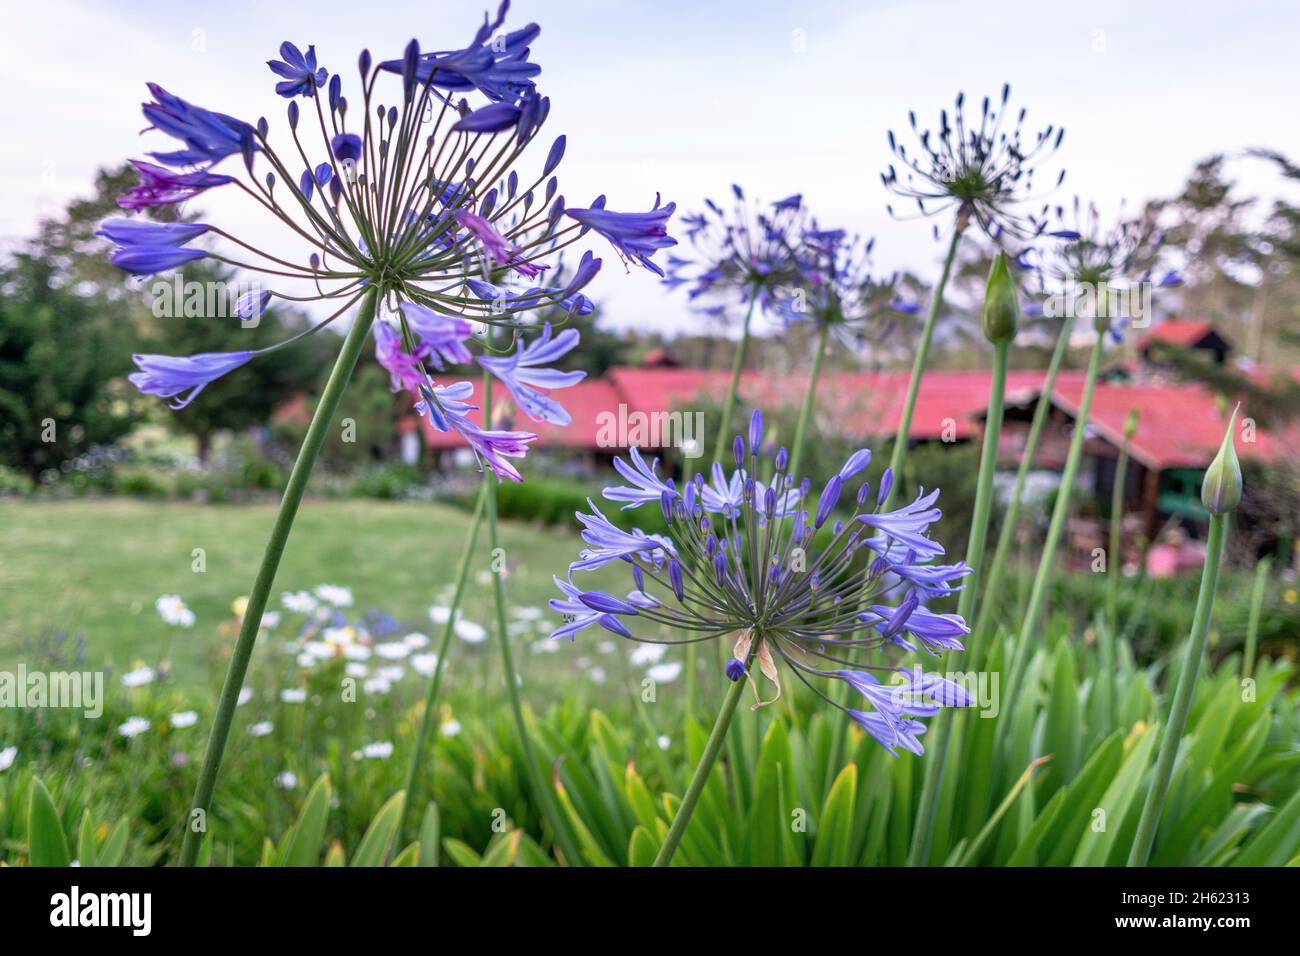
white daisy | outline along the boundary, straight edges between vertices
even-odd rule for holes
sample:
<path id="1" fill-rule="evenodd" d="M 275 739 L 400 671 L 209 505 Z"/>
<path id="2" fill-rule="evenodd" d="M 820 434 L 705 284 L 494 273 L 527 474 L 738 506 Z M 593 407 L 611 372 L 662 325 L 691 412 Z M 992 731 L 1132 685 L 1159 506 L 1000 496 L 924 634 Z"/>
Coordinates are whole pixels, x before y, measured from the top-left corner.
<path id="1" fill-rule="evenodd" d="M 198 713 L 192 710 L 174 713 L 169 719 L 169 721 L 172 727 L 178 729 L 188 728 L 196 724 L 198 720 Z"/>
<path id="2" fill-rule="evenodd" d="M 356 679 L 365 678 L 370 670 L 366 665 L 358 662 L 348 662 L 345 667 L 345 675 Z"/>
<path id="3" fill-rule="evenodd" d="M 450 719 L 440 725 L 440 733 L 447 737 L 454 737 L 460 734 L 462 728 L 460 723 L 454 719 Z"/>
<path id="4" fill-rule="evenodd" d="M 669 749 L 671 742 L 669 737 L 665 735 L 660 735 L 657 739 L 657 744 L 662 751 L 666 751 Z"/>
<path id="5" fill-rule="evenodd" d="M 639 643 L 629 654 L 629 661 L 632 666 L 641 667 L 647 666 L 658 662 L 666 652 L 667 646 L 663 644 L 645 643 Z"/>
<path id="6" fill-rule="evenodd" d="M 18 749 L 16 745 L 0 749 L 0 773 L 12 767 L 18 753 Z"/>
<path id="7" fill-rule="evenodd" d="M 270 721 L 263 721 L 251 725 L 248 729 L 249 734 L 256 737 L 263 737 L 272 733 L 274 729 L 274 724 Z"/>
<path id="8" fill-rule="evenodd" d="M 251 700 L 253 696 L 253 689 L 245 687 L 240 690 L 237 700 L 237 706 L 243 706 Z"/>
<path id="9" fill-rule="evenodd" d="M 148 719 L 137 716 L 132 716 L 119 726 L 118 731 L 120 735 L 129 738 L 133 738 L 150 729 L 151 724 Z"/>
<path id="10" fill-rule="evenodd" d="M 389 660 L 399 660 L 408 656 L 412 649 L 404 642 L 400 641 L 377 644 L 373 649 L 375 654 L 382 658 Z"/>
<path id="11" fill-rule="evenodd" d="M 282 789 L 289 790 L 297 786 L 297 776 L 292 771 L 284 771 L 275 777 L 275 784 Z"/>
<path id="12" fill-rule="evenodd" d="M 482 625 L 466 620 L 457 620 L 454 626 L 454 632 L 459 639 L 471 644 L 479 644 L 486 640 L 487 634 L 486 630 Z"/>
<path id="13" fill-rule="evenodd" d="M 289 612 L 299 614 L 310 614 L 316 609 L 318 602 L 311 594 L 305 591 L 283 592 L 281 599 L 282 607 Z"/>
<path id="14" fill-rule="evenodd" d="M 365 693 L 373 695 L 383 695 L 388 693 L 391 689 L 391 682 L 381 677 L 377 677 L 367 680 L 363 685 L 363 689 Z"/>
<path id="15" fill-rule="evenodd" d="M 351 590 L 345 587 L 327 584 L 317 585 L 313 592 L 321 600 L 335 607 L 349 607 L 353 605 L 354 598 Z"/>
<path id="16" fill-rule="evenodd" d="M 417 674 L 426 677 L 432 676 L 436 669 L 438 658 L 436 653 L 431 652 L 427 653 L 414 655 L 411 659 L 411 665 Z"/>
<path id="17" fill-rule="evenodd" d="M 679 662 L 667 662 L 650 668 L 645 672 L 649 678 L 657 683 L 670 683 L 679 677 L 683 669 L 683 664 Z"/>
<path id="18" fill-rule="evenodd" d="M 156 678 L 156 672 L 151 668 L 144 666 L 123 674 L 121 678 L 122 685 L 129 688 L 133 688 L 143 686 L 153 682 Z"/>
<path id="19" fill-rule="evenodd" d="M 300 704 L 306 702 L 307 694 L 305 688 L 287 688 L 280 691 L 280 700 L 285 703 L 296 704 Z"/>
<path id="20" fill-rule="evenodd" d="M 430 640 L 428 636 L 420 632 L 413 632 L 403 637 L 403 643 L 408 647 L 412 649 L 421 649 L 428 645 Z"/>
<path id="21" fill-rule="evenodd" d="M 445 624 L 451 619 L 451 607 L 441 604 L 435 604 L 429 608 L 429 616 L 431 621 L 436 624 Z"/>
<path id="22" fill-rule="evenodd" d="M 363 746 L 360 752 L 362 757 L 369 759 L 378 759 L 385 760 L 391 757 L 395 748 L 392 743 L 388 741 L 371 742 Z"/>
<path id="23" fill-rule="evenodd" d="M 192 627 L 195 622 L 195 615 L 184 603 L 178 595 L 163 595 L 155 600 L 155 607 L 165 622 L 171 625 L 186 628 Z"/>

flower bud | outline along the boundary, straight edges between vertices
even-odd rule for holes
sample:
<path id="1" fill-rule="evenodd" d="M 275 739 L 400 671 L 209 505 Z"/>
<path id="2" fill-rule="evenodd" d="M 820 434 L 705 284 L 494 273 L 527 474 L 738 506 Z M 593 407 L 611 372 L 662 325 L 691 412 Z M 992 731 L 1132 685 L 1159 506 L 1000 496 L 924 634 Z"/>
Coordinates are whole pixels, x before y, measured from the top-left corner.
<path id="1" fill-rule="evenodd" d="M 1240 467 L 1233 443 L 1233 436 L 1237 411 L 1235 408 L 1218 453 L 1206 471 L 1202 484 L 1201 499 L 1204 506 L 1211 514 L 1220 515 L 1234 511 L 1240 502 L 1242 494 L 1242 479 Z"/>
<path id="2" fill-rule="evenodd" d="M 1139 422 L 1139 411 L 1136 407 L 1131 409 L 1125 424 L 1124 433 L 1125 439 L 1131 441 L 1136 434 Z"/>
<path id="3" fill-rule="evenodd" d="M 1016 285 L 1011 275 L 1005 255 L 999 252 L 995 256 L 988 276 L 982 321 L 984 335 L 991 343 L 1009 343 L 1016 335 L 1019 319 L 1019 310 Z"/>

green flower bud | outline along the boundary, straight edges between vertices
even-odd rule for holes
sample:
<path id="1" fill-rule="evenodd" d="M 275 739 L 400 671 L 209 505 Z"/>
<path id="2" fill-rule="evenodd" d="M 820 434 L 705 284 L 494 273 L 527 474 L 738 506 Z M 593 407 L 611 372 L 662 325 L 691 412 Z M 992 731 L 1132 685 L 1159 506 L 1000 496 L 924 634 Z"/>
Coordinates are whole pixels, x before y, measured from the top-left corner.
<path id="1" fill-rule="evenodd" d="M 1006 256 L 1000 252 L 994 257 L 988 278 L 982 320 L 983 331 L 986 338 L 993 343 L 1009 342 L 1015 338 L 1019 321 L 1019 310 L 1016 284 L 1010 272 Z"/>
<path id="2" fill-rule="evenodd" d="M 1219 515 L 1234 511 L 1241 500 L 1243 484 L 1239 462 L 1234 448 L 1233 439 L 1237 409 L 1234 409 L 1221 448 L 1205 473 L 1202 485 L 1201 494 L 1202 503 L 1211 514 Z"/>
<path id="3" fill-rule="evenodd" d="M 1131 440 L 1135 435 L 1137 431 L 1139 423 L 1139 410 L 1135 406 L 1130 412 L 1125 425 L 1124 434 L 1126 439 Z"/>

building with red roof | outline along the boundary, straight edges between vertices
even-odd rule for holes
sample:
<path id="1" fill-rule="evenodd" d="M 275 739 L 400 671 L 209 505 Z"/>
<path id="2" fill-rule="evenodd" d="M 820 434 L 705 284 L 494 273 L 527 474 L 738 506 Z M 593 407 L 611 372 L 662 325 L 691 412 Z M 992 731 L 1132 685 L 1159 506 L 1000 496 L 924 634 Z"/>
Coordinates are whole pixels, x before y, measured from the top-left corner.
<path id="1" fill-rule="evenodd" d="M 1200 474 L 1220 446 L 1227 413 L 1220 398 L 1199 384 L 1170 380 L 1155 366 L 1144 365 L 1098 382 L 1089 416 L 1079 499 L 1108 510 L 1116 459 L 1130 411 L 1137 408 L 1140 421 L 1131 446 L 1125 503 L 1151 535 L 1170 516 L 1196 523 L 1203 517 L 1198 496 Z M 630 446 L 655 449 L 673 469 L 683 447 L 705 451 L 713 441 L 702 433 L 701 407 L 720 405 L 730 380 L 730 371 L 679 367 L 665 351 L 648 367 L 615 367 L 600 379 L 583 381 L 561 393 L 573 422 L 565 428 L 532 422 L 517 412 L 506 393 L 498 391 L 495 426 L 524 428 L 539 434 L 533 449 L 572 460 L 584 471 L 599 467 Z M 899 372 L 831 372 L 822 376 L 816 412 L 821 428 L 872 445 L 895 436 L 911 373 Z M 909 436 L 913 442 L 959 443 L 979 439 L 990 386 L 989 371 L 935 371 L 923 376 Z M 1083 371 L 1066 369 L 1059 375 L 1050 399 L 1052 406 L 1035 464 L 1043 473 L 1060 473 L 1079 411 L 1084 383 Z M 1044 371 L 1010 371 L 1007 384 L 1007 411 L 998 460 L 1007 468 L 1015 468 L 1023 455 L 1030 419 L 1041 396 Z M 769 408 L 798 404 L 806 388 L 807 374 L 772 374 L 752 371 L 742 374 L 739 393 L 745 405 Z M 1157 343 L 1205 350 L 1217 361 L 1231 347 L 1208 323 L 1176 321 L 1157 326 L 1138 343 L 1143 357 Z M 1272 459 L 1284 454 L 1300 434 L 1273 435 L 1256 428 L 1249 441 L 1238 442 L 1240 456 Z M 470 455 L 457 435 L 435 431 L 426 419 L 418 419 L 427 447 L 440 457 L 448 453 Z"/>

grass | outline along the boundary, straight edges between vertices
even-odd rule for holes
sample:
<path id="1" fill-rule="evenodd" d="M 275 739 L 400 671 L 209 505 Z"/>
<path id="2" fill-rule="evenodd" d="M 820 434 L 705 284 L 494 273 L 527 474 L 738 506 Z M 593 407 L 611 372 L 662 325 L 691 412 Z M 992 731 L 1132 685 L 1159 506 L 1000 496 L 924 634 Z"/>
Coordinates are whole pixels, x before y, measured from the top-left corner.
<path id="1" fill-rule="evenodd" d="M 28 659 L 32 645 L 52 637 L 55 628 L 86 638 L 86 664 L 121 672 L 139 661 L 154 664 L 170 639 L 174 679 L 181 684 L 204 682 L 213 642 L 232 639 L 218 628 L 232 619 L 231 603 L 249 589 L 274 515 L 274 504 L 208 505 L 107 499 L 58 502 L 0 502 L 0 527 L 4 545 L 0 566 L 0 669 Z M 435 632 L 426 612 L 441 591 L 451 586 L 470 515 L 459 509 L 434 503 L 315 500 L 303 504 L 276 581 L 276 593 L 310 588 L 325 582 L 352 588 L 358 609 L 378 608 L 398 618 L 407 628 Z M 556 593 L 550 576 L 564 568 L 581 546 L 576 534 L 507 522 L 501 528 L 512 603 L 541 605 Z M 194 629 L 181 632 L 164 624 L 152 605 L 160 594 L 179 594 L 198 617 Z M 465 617 L 485 624 L 489 619 L 491 589 L 472 584 L 465 601 Z M 479 578 L 485 581 L 492 558 L 481 535 Z M 195 549 L 203 549 L 204 572 L 193 571 Z"/>

